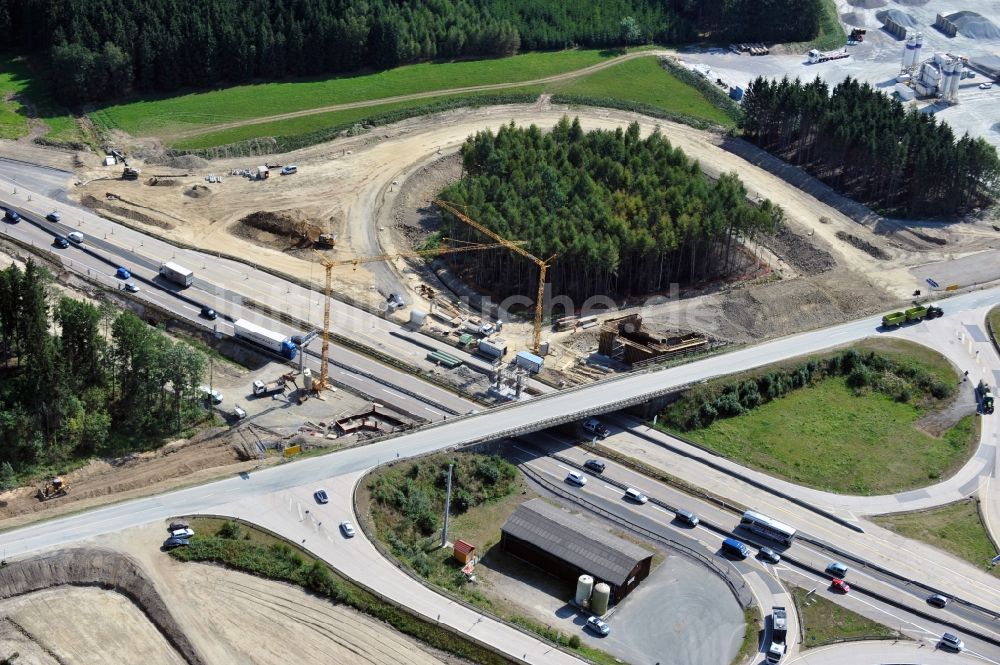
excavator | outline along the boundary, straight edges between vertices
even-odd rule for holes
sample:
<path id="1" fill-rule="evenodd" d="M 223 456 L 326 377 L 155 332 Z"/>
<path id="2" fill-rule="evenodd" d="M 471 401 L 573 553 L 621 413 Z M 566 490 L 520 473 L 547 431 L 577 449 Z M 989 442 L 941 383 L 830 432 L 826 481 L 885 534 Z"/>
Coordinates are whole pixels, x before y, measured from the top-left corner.
<path id="1" fill-rule="evenodd" d="M 68 493 L 70 486 L 69 482 L 60 477 L 54 477 L 38 490 L 37 497 L 41 501 L 43 501 L 59 497 L 64 496 Z"/>

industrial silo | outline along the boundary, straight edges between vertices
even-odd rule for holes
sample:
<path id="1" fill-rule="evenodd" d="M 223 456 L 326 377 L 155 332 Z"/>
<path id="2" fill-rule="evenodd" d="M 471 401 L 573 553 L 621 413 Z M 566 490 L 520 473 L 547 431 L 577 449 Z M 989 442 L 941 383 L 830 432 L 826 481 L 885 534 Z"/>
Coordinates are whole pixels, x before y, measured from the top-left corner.
<path id="1" fill-rule="evenodd" d="M 602 616 L 607 613 L 610 599 L 611 588 L 608 584 L 601 582 L 596 585 L 593 590 L 593 594 L 591 598 L 591 611 L 598 616 Z"/>
<path id="2" fill-rule="evenodd" d="M 904 49 L 902 63 L 902 68 L 905 69 L 913 65 L 915 61 L 914 57 L 915 53 L 916 38 L 912 35 L 907 37 Z"/>
<path id="3" fill-rule="evenodd" d="M 584 606 L 588 604 L 592 592 L 594 588 L 594 580 L 592 576 L 584 574 L 579 576 L 576 591 L 575 600 L 577 605 Z"/>
<path id="4" fill-rule="evenodd" d="M 922 45 L 923 41 L 923 35 L 919 31 L 916 35 L 915 46 L 911 62 L 912 65 L 916 65 L 920 63 Z"/>

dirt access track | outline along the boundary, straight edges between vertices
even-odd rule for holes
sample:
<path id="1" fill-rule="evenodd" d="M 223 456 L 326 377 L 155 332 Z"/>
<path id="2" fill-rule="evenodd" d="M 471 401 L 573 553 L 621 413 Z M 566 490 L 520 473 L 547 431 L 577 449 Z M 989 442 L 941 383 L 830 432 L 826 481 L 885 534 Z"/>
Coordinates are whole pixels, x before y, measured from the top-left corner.
<path id="1" fill-rule="evenodd" d="M 207 195 L 191 196 L 185 193 L 196 185 L 204 186 L 204 175 L 252 167 L 263 158 L 212 161 L 186 159 L 180 187 L 149 186 L 146 181 L 92 180 L 71 192 L 77 198 L 102 198 L 109 192 L 143 207 L 142 212 L 171 227 L 133 222 L 152 234 L 197 245 L 207 250 L 252 256 L 256 262 L 319 284 L 322 274 L 311 252 L 286 252 L 276 247 L 266 248 L 239 233 L 238 220 L 257 211 L 295 211 L 321 225 L 338 234 L 334 256 L 343 259 L 399 250 L 393 241 L 393 209 L 403 183 L 446 154 L 455 152 L 470 134 L 511 122 L 550 128 L 564 115 L 577 116 L 586 130 L 617 128 L 636 120 L 646 134 L 658 128 L 678 147 L 698 159 L 706 173 L 738 172 L 751 196 L 767 197 L 784 207 L 790 232 L 828 250 L 837 262 L 837 283 L 851 282 L 851 276 L 863 278 L 865 291 L 878 290 L 881 301 L 907 298 L 920 284 L 909 268 L 984 249 L 996 236 L 977 229 L 950 235 L 947 246 L 931 243 L 929 249 L 893 234 L 880 235 L 769 171 L 750 162 L 724 147 L 728 139 L 720 134 L 620 111 L 551 105 L 544 96 L 536 104 L 459 110 L 408 120 L 360 136 L 345 138 L 283 155 L 270 155 L 266 161 L 299 165 L 298 174 L 256 181 L 230 176 L 221 184 L 210 184 Z M 394 266 L 374 262 L 356 270 L 340 269 L 335 280 L 337 290 L 375 304 L 386 294 L 402 287 L 414 287 L 417 278 L 404 262 L 398 259 Z M 167 174 L 173 169 L 160 165 L 147 165 L 142 176 Z M 788 277 L 798 276 L 792 264 L 776 266 Z M 109 171 L 94 169 L 83 178 L 107 177 Z"/>
<path id="2" fill-rule="evenodd" d="M 463 661 L 427 651 L 420 644 L 385 625 L 347 607 L 308 594 L 300 588 L 209 565 L 178 562 L 158 548 L 166 533 L 166 525 L 159 522 L 102 538 L 99 549 L 79 548 L 49 553 L 10 564 L 0 572 L 0 657 L 18 651 L 21 662 L 44 665 L 115 663 L 144 663 L 148 665 L 229 665 L 328 662 L 348 665 L 453 664 Z"/>

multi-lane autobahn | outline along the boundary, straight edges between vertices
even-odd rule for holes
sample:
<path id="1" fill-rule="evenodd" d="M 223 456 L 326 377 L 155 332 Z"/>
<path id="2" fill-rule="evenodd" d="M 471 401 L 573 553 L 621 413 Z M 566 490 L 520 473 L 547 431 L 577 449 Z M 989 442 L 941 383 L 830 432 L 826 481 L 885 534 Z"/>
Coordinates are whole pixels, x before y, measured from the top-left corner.
<path id="1" fill-rule="evenodd" d="M 153 497 L 139 499 L 3 533 L 0 542 L 8 558 L 97 537 L 103 534 L 179 514 L 225 511 L 225 506 L 259 505 L 321 481 L 340 485 L 382 462 L 486 440 L 522 435 L 593 414 L 607 413 L 691 383 L 856 341 L 874 334 L 879 320 L 872 318 L 796 335 L 661 371 L 638 373 L 466 416 L 443 418 L 449 414 L 465 414 L 473 403 L 366 358 L 340 349 L 342 380 L 347 386 L 349 376 L 365 394 L 374 390 L 372 374 L 382 379 L 381 390 L 406 389 L 392 396 L 427 411 L 428 419 L 439 421 L 427 428 L 328 456 L 299 461 L 252 474 L 249 479 L 235 478 Z M 41 218 L 53 201 L 36 193 L 29 202 L 22 189 L 15 207 L 29 216 L 30 222 L 4 226 L 4 232 L 30 243 L 47 246 L 53 233 L 86 228 L 89 253 L 77 250 L 62 257 L 68 268 L 109 285 L 116 284 L 111 266 L 124 260 L 149 288 L 142 296 L 186 319 L 197 320 L 197 305 L 153 286 L 160 261 L 176 257 L 200 270 L 198 282 L 184 294 L 193 302 L 213 305 L 233 318 L 256 313 L 245 301 L 258 298 L 270 303 L 293 302 L 306 313 L 302 320 L 316 321 L 315 292 L 281 283 L 275 290 L 276 279 L 238 262 L 215 258 L 198 266 L 199 253 L 189 253 L 75 209 L 51 232 Z M 985 607 L 998 605 L 1000 582 L 980 571 L 963 569 L 958 575 L 934 574 L 948 579 L 953 595 Z M 383 350 L 424 356 L 393 335 L 384 320 L 343 306 L 337 320 L 344 326 L 361 326 Z M 1000 301 L 1000 288 L 961 295 L 946 301 L 949 320 L 971 325 L 985 308 Z M 891 557 L 884 544 L 872 543 L 857 557 L 900 569 L 900 576 L 923 580 L 920 562 Z M 864 582 L 916 607 L 920 598 L 901 592 L 897 583 L 871 574 Z M 995 479 L 995 442 L 985 442 L 974 460 Z M 993 628 L 959 606 L 954 620 L 996 636 Z M 811 566 L 826 555 L 804 548 L 797 556 Z M 713 514 L 715 507 L 698 508 L 720 525 L 733 517 Z M 272 321 L 274 328 L 289 333 L 302 333 Z M 845 551 L 852 552 L 855 542 L 836 542 Z M 919 324 L 922 330 L 932 330 L 940 321 Z M 366 362 L 364 372 L 351 372 L 352 366 Z M 976 645 L 977 654 L 996 647 Z M 995 485 L 984 498 L 994 502 Z M 830 525 L 823 524 L 824 533 L 832 533 Z M 341 508 L 351 511 L 349 500 Z M 984 463 L 984 451 L 992 458 Z M 808 514 L 809 521 L 822 519 Z"/>

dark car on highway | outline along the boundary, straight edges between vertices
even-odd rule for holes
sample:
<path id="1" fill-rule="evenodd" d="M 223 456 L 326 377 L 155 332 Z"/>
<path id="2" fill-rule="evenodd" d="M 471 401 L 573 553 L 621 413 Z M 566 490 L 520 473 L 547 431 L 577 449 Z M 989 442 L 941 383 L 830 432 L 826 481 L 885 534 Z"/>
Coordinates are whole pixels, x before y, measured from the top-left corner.
<path id="1" fill-rule="evenodd" d="M 61 236 L 56 236 L 53 241 L 53 245 L 59 248 L 67 248 L 69 245 L 69 241 L 65 237 Z"/>
<path id="2" fill-rule="evenodd" d="M 61 220 L 61 216 L 59 212 L 53 211 L 46 215 L 46 220 L 57 223 Z"/>
<path id="3" fill-rule="evenodd" d="M 589 459 L 584 462 L 584 467 L 596 473 L 603 473 L 606 467 L 605 463 L 603 461 L 596 459 Z"/>
<path id="4" fill-rule="evenodd" d="M 213 308 L 206 306 L 201 306 L 200 316 L 209 320 L 213 320 L 217 318 L 217 312 Z"/>
<path id="5" fill-rule="evenodd" d="M 20 221 L 20 216 L 15 210 L 7 209 L 4 218 L 8 221 L 12 223 L 16 223 Z"/>

